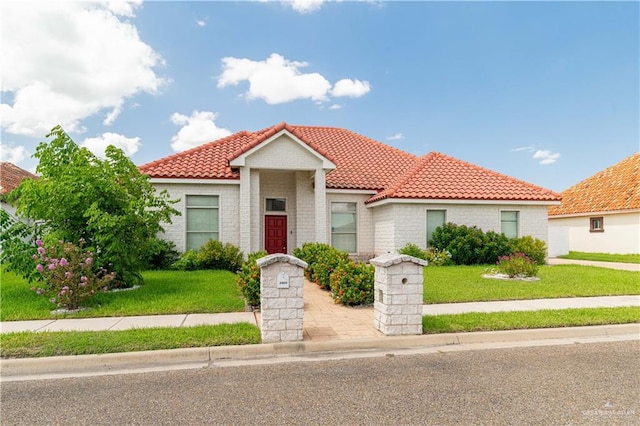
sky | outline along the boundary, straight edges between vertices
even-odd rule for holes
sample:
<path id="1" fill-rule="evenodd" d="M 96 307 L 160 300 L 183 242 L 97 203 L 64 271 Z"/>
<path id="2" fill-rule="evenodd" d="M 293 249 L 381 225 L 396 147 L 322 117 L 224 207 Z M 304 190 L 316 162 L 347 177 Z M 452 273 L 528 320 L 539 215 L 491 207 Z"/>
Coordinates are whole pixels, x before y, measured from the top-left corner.
<path id="1" fill-rule="evenodd" d="M 38 161 L 31 156 L 53 126 L 62 125 L 75 142 L 101 156 L 109 143 L 121 148 L 137 166 L 243 130 L 254 131 L 283 122 L 295 125 L 342 127 L 419 156 L 435 151 L 559 192 L 640 151 L 640 11 L 638 2 L 392 1 L 295 1 L 187 2 L 115 0 L 102 2 L 0 1 L 1 138 L 0 158 L 34 172 Z"/>

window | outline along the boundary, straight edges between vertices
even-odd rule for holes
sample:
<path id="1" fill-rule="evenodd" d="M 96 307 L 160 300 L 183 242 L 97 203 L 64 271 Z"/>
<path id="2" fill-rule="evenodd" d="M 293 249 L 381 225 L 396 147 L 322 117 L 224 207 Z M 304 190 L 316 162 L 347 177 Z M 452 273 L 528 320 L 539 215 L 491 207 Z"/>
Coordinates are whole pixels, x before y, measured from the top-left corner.
<path id="1" fill-rule="evenodd" d="M 206 195 L 186 195 L 186 246 L 187 250 L 194 250 L 199 248 L 210 239 L 219 240 L 219 197 Z"/>
<path id="2" fill-rule="evenodd" d="M 446 210 L 427 210 L 427 214 L 426 233 L 427 246 L 429 246 L 429 242 L 431 239 L 436 228 L 445 224 L 446 216 Z"/>
<path id="3" fill-rule="evenodd" d="M 286 199 L 284 198 L 267 198 L 266 201 L 266 211 L 269 212 L 285 212 L 286 210 Z"/>
<path id="4" fill-rule="evenodd" d="M 603 217 L 594 217 L 590 218 L 590 232 L 604 232 L 603 221 Z"/>
<path id="5" fill-rule="evenodd" d="M 356 206 L 356 202 L 333 202 L 331 205 L 331 245 L 336 248 L 352 253 L 357 253 L 357 245 Z"/>
<path id="6" fill-rule="evenodd" d="M 501 211 L 501 233 L 505 235 L 508 238 L 518 238 L 518 227 L 519 215 L 517 211 Z"/>

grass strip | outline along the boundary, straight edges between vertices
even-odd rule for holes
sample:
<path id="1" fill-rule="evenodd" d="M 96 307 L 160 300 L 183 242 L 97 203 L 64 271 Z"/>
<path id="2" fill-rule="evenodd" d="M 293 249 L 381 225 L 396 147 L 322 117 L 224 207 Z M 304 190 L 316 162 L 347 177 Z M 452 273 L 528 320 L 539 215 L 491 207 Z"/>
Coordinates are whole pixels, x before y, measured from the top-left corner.
<path id="1" fill-rule="evenodd" d="M 257 326 L 247 323 L 237 323 L 208 326 L 183 327 L 177 328 L 144 328 L 116 331 L 36 332 L 21 332 L 0 334 L 0 357 L 7 358 L 43 357 L 69 355 L 101 354 L 112 353 L 169 349 L 231 345 L 257 344 L 261 342 L 260 331 Z"/>
<path id="2" fill-rule="evenodd" d="M 610 262 L 614 262 L 631 263 L 640 264 L 640 254 L 618 254 L 598 253 L 582 252 L 570 251 L 567 255 L 557 256 L 560 258 L 567 259 L 582 260 L 597 261 Z"/>
<path id="3" fill-rule="evenodd" d="M 640 272 L 627 271 L 598 267 L 578 265 L 541 266 L 538 275 L 541 280 L 532 282 L 518 281 L 511 281 L 483 278 L 482 275 L 488 272 L 493 267 L 481 264 L 480 266 L 468 266 L 424 267 L 424 301 L 428 304 L 485 301 L 538 299 L 543 298 L 584 297 L 640 294 Z"/>
<path id="4" fill-rule="evenodd" d="M 640 323 L 640 307 L 618 307 L 616 308 L 589 308 L 511 312 L 479 313 L 471 313 L 448 315 L 423 316 L 423 333 L 427 334 L 461 332 L 467 332 L 546 328 L 616 324 Z"/>

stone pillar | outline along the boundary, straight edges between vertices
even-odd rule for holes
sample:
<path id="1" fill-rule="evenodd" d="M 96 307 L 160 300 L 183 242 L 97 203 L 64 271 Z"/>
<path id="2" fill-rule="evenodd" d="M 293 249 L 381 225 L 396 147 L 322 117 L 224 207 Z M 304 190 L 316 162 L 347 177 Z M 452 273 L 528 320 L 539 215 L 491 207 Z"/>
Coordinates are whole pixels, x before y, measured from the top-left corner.
<path id="1" fill-rule="evenodd" d="M 269 343 L 295 341 L 303 341 L 303 319 L 304 311 L 303 288 L 304 278 L 303 271 L 307 267 L 307 263 L 293 256 L 284 254 L 272 254 L 257 260 L 257 265 L 261 270 L 260 288 L 261 292 L 261 334 L 263 343 Z"/>
<path id="2" fill-rule="evenodd" d="M 251 232 L 251 169 L 248 167 L 240 167 L 240 184 L 239 207 L 240 248 L 245 254 L 245 255 L 251 252 L 251 241 L 252 237 Z"/>
<path id="3" fill-rule="evenodd" d="M 415 335 L 422 334 L 423 274 L 423 267 L 427 265 L 427 261 L 406 255 L 394 254 L 386 254 L 369 260 L 375 267 L 374 300 L 374 327 L 386 335 Z"/>

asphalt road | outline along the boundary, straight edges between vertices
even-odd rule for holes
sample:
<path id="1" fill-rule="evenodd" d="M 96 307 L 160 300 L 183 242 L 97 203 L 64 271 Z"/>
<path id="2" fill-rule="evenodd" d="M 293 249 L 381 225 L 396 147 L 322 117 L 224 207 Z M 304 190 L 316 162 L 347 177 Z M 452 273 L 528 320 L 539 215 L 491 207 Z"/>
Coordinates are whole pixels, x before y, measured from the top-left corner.
<path id="1" fill-rule="evenodd" d="M 98 425 L 303 424 L 371 424 L 392 425 L 433 424 L 437 425 L 508 424 L 554 425 L 559 424 L 640 424 L 640 342 L 632 341 L 456 352 L 376 358 L 212 368 L 193 370 L 2 383 L 1 392 L 1 425 L 76 424 Z"/>

